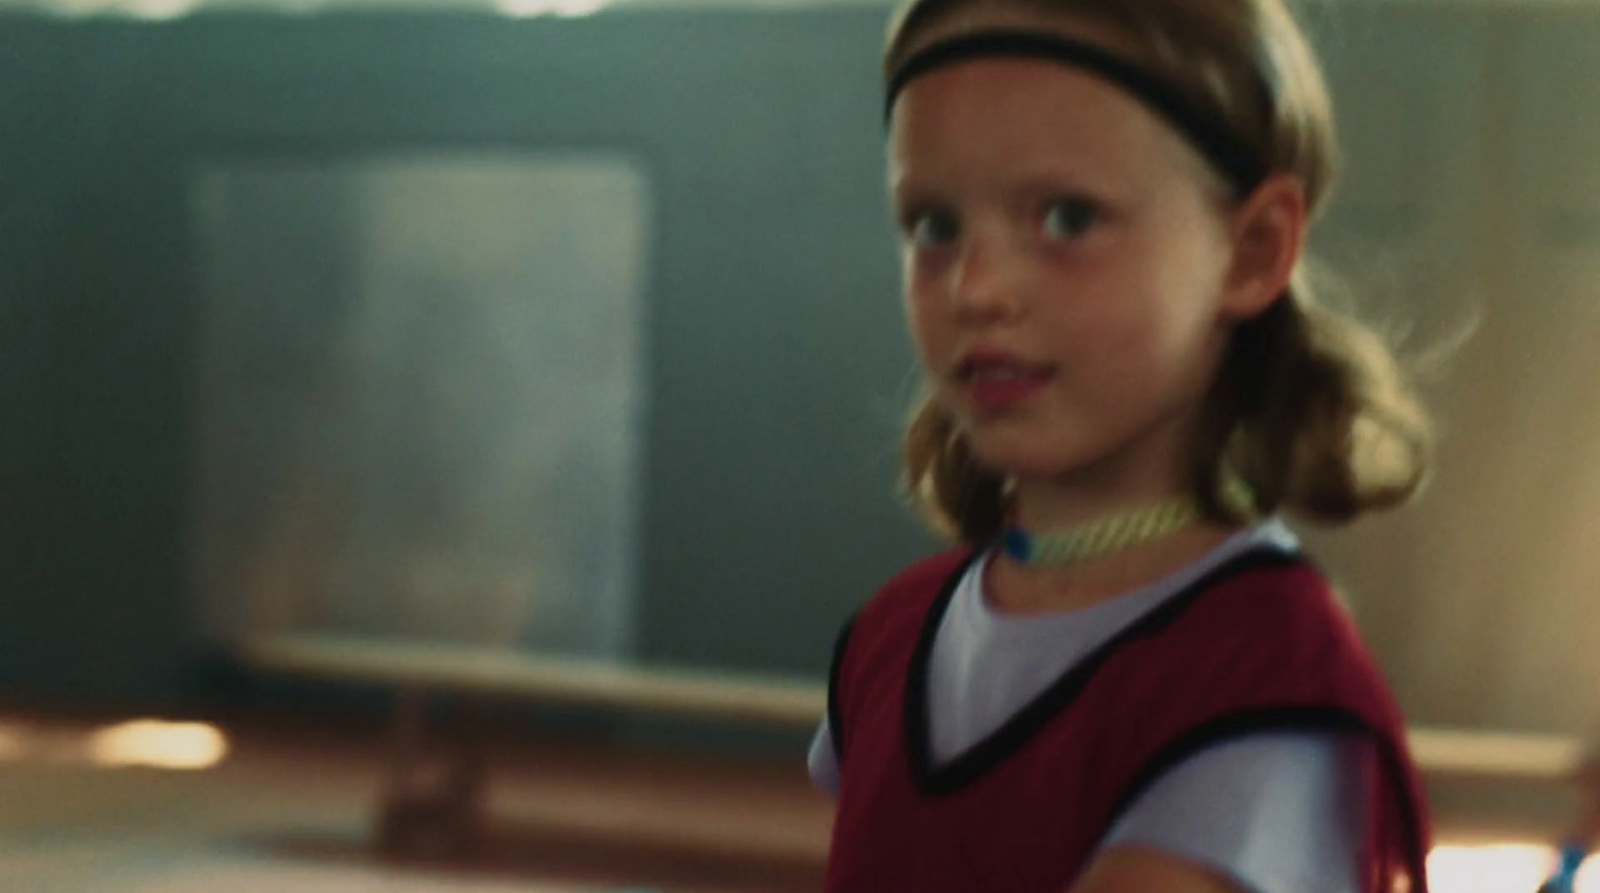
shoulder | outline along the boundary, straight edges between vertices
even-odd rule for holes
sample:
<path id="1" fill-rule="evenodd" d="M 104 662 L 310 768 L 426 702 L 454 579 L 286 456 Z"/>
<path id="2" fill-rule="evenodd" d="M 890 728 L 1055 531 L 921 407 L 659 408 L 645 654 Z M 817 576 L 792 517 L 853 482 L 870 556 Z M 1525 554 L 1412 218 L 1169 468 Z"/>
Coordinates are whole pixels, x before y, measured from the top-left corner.
<path id="1" fill-rule="evenodd" d="M 1121 692 L 1166 705 L 1171 714 L 1199 723 L 1231 717 L 1240 732 L 1256 724 L 1318 727 L 1333 714 L 1362 719 L 1364 725 L 1387 726 L 1397 721 L 1399 713 L 1383 675 L 1368 652 L 1350 616 L 1339 603 L 1331 583 L 1317 567 L 1299 556 L 1266 557 L 1234 564 L 1175 599 L 1168 618 L 1124 649 L 1115 672 Z"/>
<path id="2" fill-rule="evenodd" d="M 930 608 L 955 586 L 961 574 L 977 556 L 976 551 L 969 546 L 959 546 L 922 559 L 898 572 L 879 588 L 852 620 L 852 626 L 859 630 L 872 629 L 884 624 L 894 624 L 910 620 L 919 622 Z"/>
<path id="3" fill-rule="evenodd" d="M 878 591 L 876 600 L 901 598 L 932 589 L 936 590 L 944 586 L 955 573 L 968 565 L 977 553 L 971 546 L 961 545 L 924 558 L 903 569 L 890 578 Z"/>
<path id="4" fill-rule="evenodd" d="M 1268 552 L 1243 556 L 1202 580 L 1174 600 L 1167 646 L 1181 650 L 1196 649 L 1209 659 L 1253 657 L 1257 661 L 1285 661 L 1321 664 L 1351 660 L 1363 662 L 1367 656 L 1360 635 L 1325 574 L 1310 560 L 1301 554 Z"/>
<path id="5" fill-rule="evenodd" d="M 865 661 L 869 664 L 910 648 L 921 638 L 930 610 L 953 591 L 963 572 L 978 555 L 971 547 L 961 546 L 924 558 L 896 573 L 843 625 L 834 645 L 832 678 L 835 686 Z"/>
<path id="6" fill-rule="evenodd" d="M 1106 758 L 1124 767 L 1126 781 L 1113 814 L 1118 815 L 1150 785 L 1203 752 L 1229 753 L 1220 746 L 1277 733 L 1313 740 L 1359 742 L 1388 756 L 1404 754 L 1403 719 L 1385 679 L 1365 648 L 1325 575 L 1304 559 L 1250 565 L 1211 580 L 1203 589 L 1185 594 L 1190 601 L 1161 628 L 1130 643 L 1112 663 L 1102 691 L 1105 740 L 1116 744 Z M 1253 752 L 1242 762 L 1269 775 L 1291 776 L 1287 768 L 1264 770 L 1270 761 Z M 1317 757 L 1317 750 L 1291 749 L 1279 754 Z M 1140 703 L 1140 711 L 1115 710 L 1115 706 Z M 1402 758 L 1389 767 L 1404 770 Z"/>

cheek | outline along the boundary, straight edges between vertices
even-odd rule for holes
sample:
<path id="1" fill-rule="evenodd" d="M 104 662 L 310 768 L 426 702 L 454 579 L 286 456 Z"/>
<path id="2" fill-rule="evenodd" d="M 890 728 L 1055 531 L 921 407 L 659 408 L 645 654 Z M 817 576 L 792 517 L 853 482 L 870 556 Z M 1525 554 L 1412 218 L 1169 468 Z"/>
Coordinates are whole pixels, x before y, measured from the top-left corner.
<path id="1" fill-rule="evenodd" d="M 1135 263 L 1115 265 L 1113 275 L 1100 275 L 1079 283 L 1075 299 L 1059 308 L 1058 318 L 1059 328 L 1072 353 L 1091 361 L 1096 366 L 1119 366 L 1139 363 L 1150 353 L 1150 346 L 1162 341 L 1163 311 L 1158 284 Z"/>
<path id="2" fill-rule="evenodd" d="M 1074 325 L 1072 352 L 1080 358 L 1079 371 L 1099 383 L 1104 392 L 1114 400 L 1135 399 L 1136 395 L 1189 389 L 1189 383 L 1203 389 L 1206 370 L 1202 361 L 1208 354 L 1211 327 L 1194 294 L 1192 282 L 1188 289 L 1174 288 L 1175 283 L 1162 282 L 1160 275 L 1146 275 L 1122 281 Z"/>
<path id="3" fill-rule="evenodd" d="M 1151 357 L 1185 357 L 1203 349 L 1216 330 L 1225 261 L 1209 240 L 1194 232 L 1157 234 L 1126 267 L 1131 273 L 1124 292 L 1125 325 L 1122 330 L 1130 349 Z"/>

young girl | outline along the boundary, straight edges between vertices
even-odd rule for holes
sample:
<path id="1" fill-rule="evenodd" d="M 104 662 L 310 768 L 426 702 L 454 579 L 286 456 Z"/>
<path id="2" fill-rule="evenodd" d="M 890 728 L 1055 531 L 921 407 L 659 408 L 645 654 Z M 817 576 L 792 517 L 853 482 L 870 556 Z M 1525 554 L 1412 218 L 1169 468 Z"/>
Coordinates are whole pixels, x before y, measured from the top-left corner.
<path id="1" fill-rule="evenodd" d="M 1306 226 L 1326 194 L 1334 165 L 1331 114 L 1313 53 L 1279 0 L 917 0 L 896 17 L 886 55 L 890 188 L 902 234 L 906 313 L 929 387 L 905 434 L 908 493 L 960 546 L 900 573 L 847 625 L 835 651 L 828 717 L 811 752 L 812 777 L 839 797 L 827 888 L 838 893 L 1372 893 L 1425 891 L 1426 816 L 1397 708 L 1325 580 L 1302 555 L 1278 511 L 1336 523 L 1402 502 L 1418 487 L 1430 454 L 1429 428 L 1380 343 L 1363 328 L 1315 304 L 1298 271 Z"/>

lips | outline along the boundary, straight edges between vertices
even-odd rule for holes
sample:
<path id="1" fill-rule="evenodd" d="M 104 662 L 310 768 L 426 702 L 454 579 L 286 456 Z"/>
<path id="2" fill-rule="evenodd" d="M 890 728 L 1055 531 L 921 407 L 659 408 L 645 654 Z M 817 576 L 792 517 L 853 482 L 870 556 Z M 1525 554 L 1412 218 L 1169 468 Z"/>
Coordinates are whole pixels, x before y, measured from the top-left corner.
<path id="1" fill-rule="evenodd" d="M 979 349 L 966 354 L 955 369 L 956 378 L 963 390 L 979 408 L 988 411 L 1001 411 L 1022 402 L 1043 388 L 1054 376 L 1054 368 L 1047 365 L 1029 362 L 1008 352 L 989 349 Z"/>

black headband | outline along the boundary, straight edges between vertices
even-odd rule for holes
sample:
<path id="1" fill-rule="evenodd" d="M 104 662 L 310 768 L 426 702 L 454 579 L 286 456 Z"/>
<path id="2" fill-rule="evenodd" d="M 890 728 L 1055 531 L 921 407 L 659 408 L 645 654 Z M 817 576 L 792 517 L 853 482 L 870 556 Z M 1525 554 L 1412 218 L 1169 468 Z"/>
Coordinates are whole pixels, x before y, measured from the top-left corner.
<path id="1" fill-rule="evenodd" d="M 1011 56 L 1043 59 L 1089 70 L 1123 87 L 1183 132 L 1203 155 L 1243 194 L 1250 193 L 1266 175 L 1262 166 L 1228 127 L 1203 113 L 1175 88 L 1125 59 L 1095 45 L 1044 32 L 997 29 L 968 34 L 932 44 L 910 57 L 891 75 L 886 88 L 885 119 L 889 119 L 898 96 L 910 81 L 937 68 L 980 57 Z"/>

